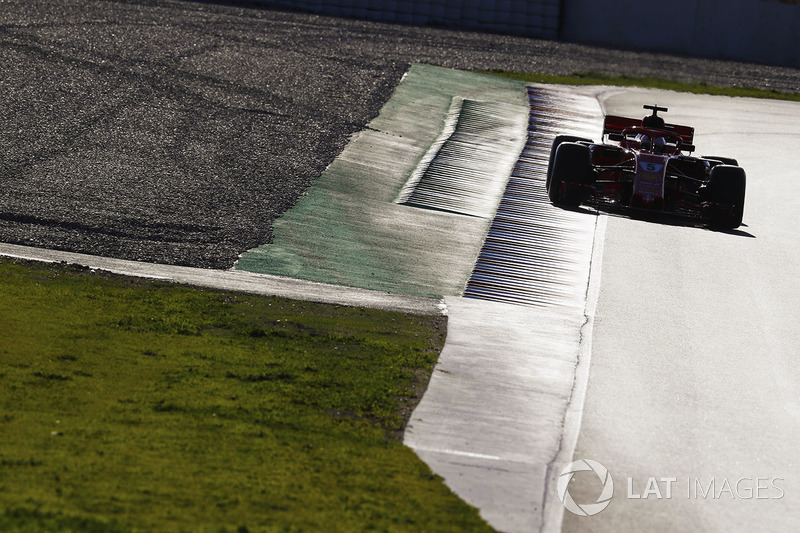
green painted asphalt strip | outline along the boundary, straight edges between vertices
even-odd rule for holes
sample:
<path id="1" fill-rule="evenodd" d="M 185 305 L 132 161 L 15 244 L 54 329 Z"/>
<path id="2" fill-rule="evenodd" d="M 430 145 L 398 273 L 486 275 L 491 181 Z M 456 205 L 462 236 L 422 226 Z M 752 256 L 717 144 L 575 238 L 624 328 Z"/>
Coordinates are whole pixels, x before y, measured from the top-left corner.
<path id="1" fill-rule="evenodd" d="M 519 106 L 520 116 L 527 117 L 524 84 L 489 76 L 414 63 L 377 118 L 358 134 L 295 206 L 275 222 L 274 242 L 243 253 L 235 269 L 409 295 L 432 297 L 462 294 L 489 225 L 489 219 L 395 204 L 403 187 L 442 131 L 447 113 L 455 97 L 480 101 L 496 102 Z M 497 172 L 506 180 L 519 150 L 515 151 L 507 164 L 498 164 Z M 521 150 L 525 137 L 524 126 L 515 138 Z"/>

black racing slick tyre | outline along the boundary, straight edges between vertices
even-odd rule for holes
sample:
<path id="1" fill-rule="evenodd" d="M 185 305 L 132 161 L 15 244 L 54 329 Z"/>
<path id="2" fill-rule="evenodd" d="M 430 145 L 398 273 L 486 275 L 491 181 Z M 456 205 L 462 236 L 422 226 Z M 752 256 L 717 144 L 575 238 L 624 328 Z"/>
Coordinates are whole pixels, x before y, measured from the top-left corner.
<path id="1" fill-rule="evenodd" d="M 561 144 L 557 148 L 553 162 L 550 187 L 548 191 L 548 198 L 555 204 L 574 207 L 578 207 L 586 195 L 586 187 L 592 183 L 594 174 L 591 163 L 591 153 L 589 147 L 581 144 L 567 142 Z"/>
<path id="2" fill-rule="evenodd" d="M 592 140 L 572 135 L 559 135 L 554 138 L 551 148 L 547 170 L 546 187 L 547 191 L 550 190 L 552 171 L 555 155 L 558 148 L 562 143 L 569 142 L 581 142 L 592 143 Z"/>
<path id="3" fill-rule="evenodd" d="M 735 229 L 741 225 L 743 217 L 746 187 L 746 173 L 741 167 L 723 164 L 716 166 L 711 170 L 708 182 L 705 187 L 705 200 L 708 204 L 707 218 L 711 226 L 720 229 Z"/>

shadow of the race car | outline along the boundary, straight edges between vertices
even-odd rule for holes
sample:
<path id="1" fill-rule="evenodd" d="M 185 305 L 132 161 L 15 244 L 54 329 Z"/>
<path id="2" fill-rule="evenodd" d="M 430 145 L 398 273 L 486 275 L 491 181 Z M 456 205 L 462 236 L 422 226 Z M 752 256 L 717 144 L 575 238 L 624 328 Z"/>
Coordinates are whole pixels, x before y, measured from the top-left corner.
<path id="1" fill-rule="evenodd" d="M 751 238 L 758 238 L 753 234 L 741 229 L 749 226 L 743 223 L 736 229 L 715 228 L 702 219 L 694 217 L 689 217 L 669 212 L 647 210 L 603 204 L 592 203 L 580 205 L 576 207 L 556 204 L 554 206 L 565 211 L 595 216 L 603 214 L 617 218 L 623 218 L 651 223 L 671 226 L 693 228 L 736 236 Z"/>

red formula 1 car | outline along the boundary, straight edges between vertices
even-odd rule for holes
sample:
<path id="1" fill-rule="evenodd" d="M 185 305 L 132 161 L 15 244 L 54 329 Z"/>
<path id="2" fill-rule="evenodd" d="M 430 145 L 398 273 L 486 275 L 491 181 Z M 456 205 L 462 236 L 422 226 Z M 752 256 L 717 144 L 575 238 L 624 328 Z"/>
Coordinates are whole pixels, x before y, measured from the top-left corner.
<path id="1" fill-rule="evenodd" d="M 746 175 L 735 159 L 712 156 L 694 157 L 690 155 L 695 149 L 693 144 L 694 128 L 666 123 L 657 113 L 669 111 L 663 107 L 644 105 L 653 113 L 641 120 L 608 115 L 604 119 L 603 137 L 618 144 L 603 143 L 597 144 L 588 139 L 565 135 L 557 136 L 553 143 L 547 173 L 547 190 L 550 200 L 556 204 L 576 207 L 583 203 L 604 207 L 667 213 L 691 218 L 720 229 L 735 229 L 742 223 L 745 195 Z"/>

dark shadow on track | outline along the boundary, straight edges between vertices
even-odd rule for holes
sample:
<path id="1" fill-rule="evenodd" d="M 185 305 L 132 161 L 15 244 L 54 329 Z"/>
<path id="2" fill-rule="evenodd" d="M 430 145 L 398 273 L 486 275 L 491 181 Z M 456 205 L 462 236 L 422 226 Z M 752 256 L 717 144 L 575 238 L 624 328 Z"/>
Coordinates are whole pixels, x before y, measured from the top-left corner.
<path id="1" fill-rule="evenodd" d="M 610 206 L 596 205 L 583 205 L 575 207 L 552 204 L 561 209 L 567 211 L 595 216 L 601 213 L 614 217 L 625 218 L 649 223 L 680 227 L 688 227 L 736 236 L 756 239 L 757 237 L 753 234 L 740 228 L 749 227 L 743 223 L 738 229 L 720 229 L 712 227 L 702 220 L 690 218 L 669 213 L 641 211 L 632 210 Z"/>

